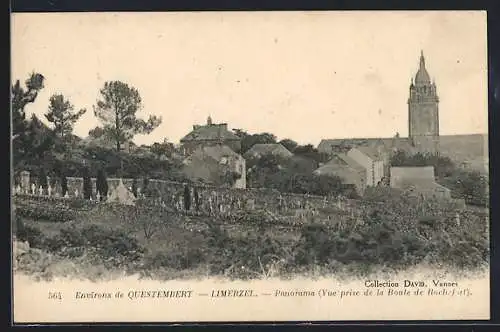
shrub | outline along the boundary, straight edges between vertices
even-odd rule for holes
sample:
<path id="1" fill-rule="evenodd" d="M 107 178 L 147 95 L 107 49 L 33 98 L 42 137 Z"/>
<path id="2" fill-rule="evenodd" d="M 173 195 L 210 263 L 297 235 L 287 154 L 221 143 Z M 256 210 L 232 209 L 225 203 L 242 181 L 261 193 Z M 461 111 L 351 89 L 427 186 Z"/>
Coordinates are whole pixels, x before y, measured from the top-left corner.
<path id="1" fill-rule="evenodd" d="M 92 185 L 90 177 L 90 173 L 88 169 L 89 168 L 84 168 L 83 181 L 83 195 L 84 199 L 89 200 L 92 195 Z"/>
<path id="2" fill-rule="evenodd" d="M 63 197 L 68 191 L 68 186 L 67 177 L 64 175 L 62 175 L 61 179 L 62 195 Z"/>
<path id="3" fill-rule="evenodd" d="M 205 261 L 206 257 L 204 257 L 202 250 L 199 248 L 185 248 L 177 247 L 172 251 L 162 251 L 158 252 L 151 256 L 145 258 L 144 269 L 149 269 L 170 268 L 182 270 L 188 269 L 195 268 L 201 263 Z"/>
<path id="4" fill-rule="evenodd" d="M 47 188 L 47 176 L 45 170 L 42 168 L 40 168 L 38 179 L 38 186 L 42 186 L 43 189 Z"/>
<path id="5" fill-rule="evenodd" d="M 18 202 L 16 208 L 16 213 L 18 216 L 28 218 L 37 221 L 62 222 L 66 222 L 71 220 L 75 218 L 76 214 L 72 209 L 61 202 L 56 202 L 50 201 L 46 202 L 40 201 L 38 202 Z"/>
<path id="6" fill-rule="evenodd" d="M 30 247 L 37 248 L 42 248 L 45 240 L 45 237 L 39 229 L 29 225 L 27 225 L 18 217 L 16 217 L 16 231 L 15 233 L 18 240 L 23 242 L 26 241 L 29 243 Z"/>
<path id="7" fill-rule="evenodd" d="M 90 255 L 99 262 L 107 266 L 124 266 L 131 263 L 136 263 L 142 256 L 144 252 L 144 248 L 138 243 L 136 239 L 119 230 L 95 225 L 86 225 L 82 227 L 69 226 L 60 230 L 60 234 L 46 241 L 47 249 L 52 252 L 68 257 L 79 257 L 86 253 Z"/>
<path id="8" fill-rule="evenodd" d="M 104 169 L 100 168 L 97 175 L 96 182 L 96 189 L 98 193 L 99 191 L 101 198 L 99 199 L 103 200 L 107 197 L 108 191 L 108 184 L 106 174 Z"/>

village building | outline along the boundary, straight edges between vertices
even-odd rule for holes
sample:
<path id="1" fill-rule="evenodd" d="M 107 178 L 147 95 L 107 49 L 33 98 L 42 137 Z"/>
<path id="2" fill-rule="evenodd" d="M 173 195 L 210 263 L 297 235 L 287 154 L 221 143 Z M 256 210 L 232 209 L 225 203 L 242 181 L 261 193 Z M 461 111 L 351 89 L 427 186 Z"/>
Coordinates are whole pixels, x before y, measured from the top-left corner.
<path id="1" fill-rule="evenodd" d="M 281 144 L 277 143 L 273 143 L 269 144 L 256 144 L 251 147 L 244 155 L 245 159 L 255 158 L 259 158 L 265 155 L 273 155 L 281 157 L 286 159 L 292 157 L 294 154 L 287 149 Z"/>
<path id="2" fill-rule="evenodd" d="M 193 181 L 205 183 L 220 186 L 229 186 L 235 188 L 246 188 L 246 163 L 244 158 L 229 147 L 218 143 L 217 145 L 199 146 L 184 160 L 182 171 L 184 175 Z"/>
<path id="3" fill-rule="evenodd" d="M 348 155 L 344 154 L 337 154 L 329 161 L 314 171 L 313 174 L 323 176 L 335 176 L 340 178 L 343 184 L 356 186 L 355 187 L 358 194 L 362 195 L 366 187 L 366 168 Z"/>
<path id="4" fill-rule="evenodd" d="M 217 124 L 213 123 L 211 117 L 209 116 L 205 125 L 193 125 L 193 130 L 180 140 L 182 152 L 186 156 L 190 155 L 194 151 L 200 146 L 225 145 L 227 146 L 235 152 L 240 152 L 241 148 L 241 139 L 228 129 L 227 123 L 223 123 Z"/>
<path id="5" fill-rule="evenodd" d="M 365 172 L 365 182 L 366 186 L 377 186 L 380 182 L 384 176 L 384 158 L 381 147 L 374 148 L 370 147 L 360 146 L 361 147 L 352 148 L 346 155 L 355 161 L 364 168 Z"/>
<path id="6" fill-rule="evenodd" d="M 451 191 L 447 188 L 435 182 L 434 167 L 432 166 L 425 166 L 421 167 L 390 167 L 390 187 L 403 190 L 412 194 L 426 198 L 451 199 Z"/>

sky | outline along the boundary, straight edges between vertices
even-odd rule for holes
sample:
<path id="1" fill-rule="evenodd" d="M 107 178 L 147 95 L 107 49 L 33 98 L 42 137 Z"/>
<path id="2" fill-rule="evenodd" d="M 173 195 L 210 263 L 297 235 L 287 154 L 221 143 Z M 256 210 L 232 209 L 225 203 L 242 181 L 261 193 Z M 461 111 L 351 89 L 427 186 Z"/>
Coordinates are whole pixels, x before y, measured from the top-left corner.
<path id="1" fill-rule="evenodd" d="M 420 51 L 424 52 L 428 72 L 435 80 L 440 101 L 440 134 L 487 133 L 487 51 L 486 12 L 359 12 L 231 12 L 135 13 L 14 13 L 11 22 L 12 82 L 19 78 L 23 82 L 33 70 L 46 76 L 45 86 L 35 102 L 26 108 L 27 114 L 34 113 L 44 120 L 50 96 L 60 92 L 73 103 L 76 109 L 86 108 L 87 112 L 76 125 L 74 133 L 82 137 L 99 124 L 92 111 L 105 81 L 120 80 L 138 89 L 143 101 L 143 109 L 136 115 L 145 119 L 150 113 L 162 117 L 163 123 L 149 135 L 137 135 L 134 140 L 138 145 L 160 142 L 165 138 L 175 143 L 192 129 L 193 124 L 204 124 L 209 114 L 215 123 L 227 123 L 229 128 L 240 128 L 252 133 L 271 132 L 281 139 L 290 137 L 301 144 L 318 144 L 323 138 L 369 137 L 392 137 L 397 131 L 402 137 L 408 134 L 408 108 L 407 103 L 410 81 L 418 69 Z"/>

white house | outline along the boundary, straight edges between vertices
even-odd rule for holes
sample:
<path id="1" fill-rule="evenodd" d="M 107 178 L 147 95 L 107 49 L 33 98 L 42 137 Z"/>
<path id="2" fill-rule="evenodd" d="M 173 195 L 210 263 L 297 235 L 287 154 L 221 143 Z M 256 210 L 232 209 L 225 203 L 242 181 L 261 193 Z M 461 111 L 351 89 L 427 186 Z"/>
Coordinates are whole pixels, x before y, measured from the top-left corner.
<path id="1" fill-rule="evenodd" d="M 364 168 L 366 172 L 366 186 L 377 186 L 384 176 L 384 163 L 382 154 L 380 150 L 373 147 L 360 146 L 350 149 L 347 154 L 347 155 L 354 160 Z"/>

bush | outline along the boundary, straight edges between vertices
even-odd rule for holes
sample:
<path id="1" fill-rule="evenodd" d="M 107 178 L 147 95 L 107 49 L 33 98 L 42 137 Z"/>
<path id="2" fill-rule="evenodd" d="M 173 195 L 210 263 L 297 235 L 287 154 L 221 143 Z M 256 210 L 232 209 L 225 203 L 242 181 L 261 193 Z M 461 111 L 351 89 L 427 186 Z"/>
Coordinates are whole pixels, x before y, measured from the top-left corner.
<path id="1" fill-rule="evenodd" d="M 90 173 L 87 167 L 84 169 L 83 180 L 83 195 L 84 199 L 88 200 L 91 198 L 92 194 L 92 185 L 90 177 Z"/>
<path id="2" fill-rule="evenodd" d="M 46 189 L 48 184 L 47 183 L 47 176 L 45 171 L 42 167 L 39 172 L 38 181 L 38 186 L 42 186 L 42 188 Z"/>
<path id="3" fill-rule="evenodd" d="M 107 197 L 108 191 L 108 184 L 106 176 L 106 174 L 103 168 L 100 168 L 97 175 L 96 182 L 96 188 L 97 192 L 99 192 L 101 201 L 105 199 Z"/>
<path id="4" fill-rule="evenodd" d="M 17 202 L 16 209 L 16 214 L 22 217 L 37 221 L 62 222 L 66 222 L 72 220 L 76 217 L 76 212 L 62 202 L 48 201 L 49 202 L 39 201 L 37 202 Z"/>
<path id="5" fill-rule="evenodd" d="M 140 260 L 144 252 L 144 248 L 139 244 L 135 238 L 131 237 L 122 231 L 106 227 L 95 225 L 86 225 L 82 227 L 69 226 L 60 230 L 60 234 L 46 241 L 46 246 L 49 251 L 65 257 L 79 257 L 85 254 L 89 254 L 96 260 L 106 266 L 118 267 L 136 263 Z"/>
<path id="6" fill-rule="evenodd" d="M 68 186 L 67 177 L 64 175 L 62 175 L 61 180 L 62 194 L 63 198 L 68 191 Z"/>
<path id="7" fill-rule="evenodd" d="M 199 248 L 186 248 L 176 247 L 174 250 L 166 252 L 161 251 L 149 257 L 145 258 L 145 262 L 143 266 L 144 269 L 148 269 L 171 268 L 181 270 L 196 268 L 198 265 L 206 260 L 201 249 Z"/>
<path id="8" fill-rule="evenodd" d="M 24 223 L 21 218 L 16 217 L 16 229 L 15 233 L 17 240 L 22 242 L 27 241 L 31 248 L 44 248 L 47 238 L 39 229 L 33 226 Z"/>

